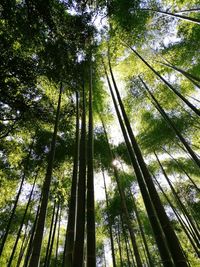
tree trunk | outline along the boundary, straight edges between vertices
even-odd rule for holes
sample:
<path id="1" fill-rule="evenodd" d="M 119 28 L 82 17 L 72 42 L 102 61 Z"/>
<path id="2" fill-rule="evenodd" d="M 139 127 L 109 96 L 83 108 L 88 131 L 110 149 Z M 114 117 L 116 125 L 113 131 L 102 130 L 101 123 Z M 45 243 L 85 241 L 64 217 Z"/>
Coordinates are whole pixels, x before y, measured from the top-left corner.
<path id="1" fill-rule="evenodd" d="M 24 255 L 24 253 L 27 248 L 30 236 L 30 232 L 28 233 L 26 232 L 23 239 L 20 250 L 17 261 L 16 266 L 17 267 L 19 267 L 21 263 L 22 259 Z"/>
<path id="2" fill-rule="evenodd" d="M 129 237 L 127 237 L 127 242 L 130 253 L 132 264 L 133 267 L 137 267 L 136 266 L 133 254 L 130 244 L 129 239 Z"/>
<path id="3" fill-rule="evenodd" d="M 164 151 L 165 152 L 174 160 L 180 170 L 184 172 L 184 173 L 188 178 L 198 192 L 200 193 L 200 188 L 198 188 L 198 187 L 194 181 L 185 170 L 178 161 L 179 160 L 176 160 L 163 146 L 162 148 Z"/>
<path id="4" fill-rule="evenodd" d="M 200 89 L 200 86 L 196 81 L 200 82 L 200 79 L 199 78 L 192 75 L 193 74 L 188 73 L 185 71 L 170 64 L 164 63 L 165 62 L 160 62 L 161 64 L 166 66 L 180 73 L 185 77 L 192 83 L 197 87 Z"/>
<path id="5" fill-rule="evenodd" d="M 199 232 L 194 223 L 193 220 L 185 207 L 180 199 L 173 186 L 162 165 L 156 153 L 154 151 L 155 156 L 163 174 L 167 181 L 168 185 L 169 185 L 176 202 L 184 215 L 187 221 L 188 225 L 190 225 L 192 230 L 197 237 L 199 243 L 200 241 L 200 236 Z M 199 244 L 200 246 L 200 243 Z"/>
<path id="6" fill-rule="evenodd" d="M 15 243 L 13 247 L 12 251 L 7 267 L 10 267 L 12 263 L 13 258 L 18 244 L 19 239 L 20 239 L 22 228 L 24 224 L 25 219 L 27 214 L 30 203 L 31 203 L 32 197 L 34 191 L 36 180 L 38 175 L 38 171 L 37 174 L 35 176 L 34 183 L 33 183 L 31 191 L 29 197 L 26 207 L 26 208 L 24 212 L 20 226 L 20 227 L 17 233 L 17 237 L 15 241 Z"/>
<path id="7" fill-rule="evenodd" d="M 172 203 L 160 185 L 155 176 L 154 175 L 154 179 L 160 190 L 164 196 L 168 203 L 171 207 L 176 216 L 178 221 L 183 229 L 189 240 L 194 250 L 200 259 L 200 251 L 198 249 L 199 243 L 196 243 L 195 239 L 194 241 L 193 239 L 192 232 L 191 234 L 190 230 L 183 219 L 181 217 Z"/>
<path id="8" fill-rule="evenodd" d="M 186 149 L 187 151 L 193 159 L 196 164 L 200 167 L 200 161 L 196 154 L 194 152 L 188 144 L 184 138 L 178 130 L 173 122 L 168 116 L 164 110 L 156 99 L 142 79 L 140 77 L 140 79 L 144 86 L 147 91 L 151 97 L 151 99 L 154 101 L 152 102 L 156 108 L 162 116 L 174 131 Z"/>
<path id="9" fill-rule="evenodd" d="M 129 258 L 128 244 L 126 232 L 124 224 L 123 215 L 124 214 L 120 213 L 121 223 L 122 227 L 122 231 L 124 238 L 125 245 L 127 258 L 128 262 L 128 267 L 131 267 L 130 256 Z"/>
<path id="10" fill-rule="evenodd" d="M 96 265 L 96 246 L 95 227 L 95 217 L 94 196 L 94 181 L 93 160 L 94 155 L 93 150 L 93 118 L 92 97 L 92 67 L 90 64 L 90 72 L 89 93 L 89 112 L 88 133 L 87 162 L 87 227 L 87 267 L 95 267 Z"/>
<path id="11" fill-rule="evenodd" d="M 86 130 L 85 101 L 85 90 L 83 85 L 83 93 L 82 100 L 83 98 L 82 117 L 81 135 L 80 144 L 80 152 L 81 150 L 80 157 L 79 170 L 78 191 L 77 211 L 76 224 L 76 237 L 75 241 L 72 266 L 75 267 L 79 266 L 82 267 L 83 265 L 84 260 L 83 256 L 84 246 L 84 242 L 85 220 L 85 201 L 86 195 L 85 197 L 86 185 Z"/>
<path id="12" fill-rule="evenodd" d="M 108 218 L 109 230 L 110 239 L 111 247 L 112 257 L 113 267 L 116 267 L 116 263 L 115 254 L 114 242 L 112 230 L 112 226 L 109 214 L 107 214 Z M 107 189 L 106 184 L 104 170 L 102 165 L 102 173 L 103 177 L 104 185 L 106 200 L 106 206 L 108 209 L 109 205 L 109 201 Z"/>
<path id="13" fill-rule="evenodd" d="M 179 98 L 181 98 L 182 101 L 188 106 L 199 116 L 200 116 L 200 111 L 189 101 L 178 91 L 166 80 L 147 62 L 139 53 L 130 46 L 126 44 L 142 61 L 148 68 L 152 70 L 152 72 L 164 82 Z"/>
<path id="14" fill-rule="evenodd" d="M 56 204 L 56 200 L 54 200 L 53 212 L 52 215 L 50 227 L 49 233 L 47 246 L 46 251 L 44 262 L 44 266 L 43 264 L 44 267 L 48 266 L 47 264 L 49 252 L 50 251 L 50 247 L 52 236 L 54 221 L 55 216 Z"/>
<path id="15" fill-rule="evenodd" d="M 199 12 L 200 10 L 199 8 L 193 8 L 189 9 L 177 11 L 175 13 L 179 14 L 183 13 L 194 12 Z"/>
<path id="16" fill-rule="evenodd" d="M 174 266 L 166 244 L 165 239 L 163 235 L 162 229 L 159 223 L 151 200 L 144 181 L 143 178 L 140 168 L 137 162 L 128 138 L 119 110 L 113 93 L 109 78 L 108 77 L 107 72 L 105 72 L 110 90 L 117 115 L 120 125 L 125 141 L 127 147 L 131 162 L 135 172 L 140 189 L 148 215 L 153 231 L 158 248 L 164 265 L 166 267 Z"/>
<path id="17" fill-rule="evenodd" d="M 60 208 L 60 202 L 59 200 L 57 207 L 56 215 L 54 223 L 53 231 L 52 235 L 51 242 L 48 255 L 47 263 L 45 267 L 49 267 L 50 266 L 52 251 L 53 251 L 53 247 L 55 238 L 56 229 L 58 221 L 58 217 Z"/>
<path id="18" fill-rule="evenodd" d="M 117 227 L 117 237 L 116 235 L 117 239 L 118 247 L 119 251 L 120 261 L 120 267 L 123 267 L 123 263 L 122 252 L 121 244 L 120 231 L 120 225 L 118 220 Z"/>
<path id="19" fill-rule="evenodd" d="M 132 198 L 133 207 L 136 217 L 139 227 L 142 238 L 144 244 L 148 259 L 149 263 L 149 265 L 150 267 L 154 267 L 153 261 L 150 253 L 146 239 L 142 225 L 142 223 L 140 219 L 139 214 L 136 203 L 135 202 L 134 196 L 133 195 L 130 189 L 130 194 Z"/>
<path id="20" fill-rule="evenodd" d="M 23 267 L 27 267 L 28 265 L 29 260 L 31 256 L 33 248 L 33 243 L 35 232 L 36 227 L 38 219 L 41 202 L 41 199 L 40 199 L 37 210 L 34 222 L 32 228 L 30 232 L 30 238 L 28 246 L 26 253 L 26 254 Z"/>
<path id="21" fill-rule="evenodd" d="M 117 183 L 118 189 L 120 196 L 122 209 L 125 217 L 126 222 L 130 235 L 131 241 L 133 248 L 134 253 L 137 265 L 137 267 L 142 267 L 142 263 L 138 249 L 138 247 L 136 241 L 135 233 L 134 233 L 130 218 L 127 207 L 126 202 L 126 198 L 123 189 L 122 189 L 120 181 L 117 170 L 115 167 L 113 167 L 114 171 L 114 175 Z"/>
<path id="22" fill-rule="evenodd" d="M 56 140 L 58 128 L 61 101 L 62 91 L 62 86 L 61 84 L 59 94 L 58 103 L 54 128 L 50 151 L 48 157 L 48 163 L 47 167 L 46 174 L 42 190 L 41 208 L 40 209 L 37 225 L 35 234 L 33 242 L 33 251 L 30 260 L 29 267 L 38 267 L 39 265 L 40 257 L 40 253 L 42 244 L 44 228 L 45 224 L 46 213 L 47 209 L 49 194 L 52 176 L 54 157 L 55 154 Z"/>
<path id="23" fill-rule="evenodd" d="M 166 240 L 171 254 L 175 264 L 181 267 L 188 266 L 186 259 L 178 239 L 172 227 L 168 217 L 165 211 L 160 199 L 153 182 L 151 176 L 145 163 L 141 152 L 134 135 L 128 118 L 123 105 L 112 71 L 110 61 L 109 62 L 110 70 L 114 86 L 121 109 L 124 120 L 128 131 L 131 142 L 143 175 L 145 181 L 148 188 L 149 194 L 154 206 L 163 231 L 165 234 Z"/>
<path id="24" fill-rule="evenodd" d="M 126 203 L 126 199 L 125 194 L 121 186 L 121 185 L 117 170 L 115 166 L 113 166 L 114 175 L 116 180 L 118 189 L 120 196 L 122 209 L 124 213 L 126 221 L 126 222 L 130 235 L 136 261 L 138 267 L 142 267 L 142 264 L 140 256 L 137 245 L 134 231 L 133 230 L 133 229 L 130 218 Z M 108 145 L 112 161 L 114 160 L 114 157 L 111 149 L 108 142 Z"/>
<path id="25" fill-rule="evenodd" d="M 77 185 L 78 171 L 79 151 L 79 100 L 79 96 L 77 90 L 76 92 L 76 132 L 75 149 L 74 154 L 73 171 L 72 180 L 71 191 L 71 195 L 69 205 L 69 211 L 67 227 L 65 244 L 64 259 L 63 266 L 66 267 L 71 267 L 72 265 L 73 254 L 75 235 L 75 220 L 76 216 L 77 198 Z"/>
<path id="26" fill-rule="evenodd" d="M 175 14 L 168 12 L 159 10 L 149 9 L 143 9 L 141 10 L 148 11 L 158 13 L 172 17 L 173 17 L 184 20 L 185 21 L 191 22 L 196 24 L 200 24 L 200 20 L 196 18 L 193 18 L 186 16 Z"/>
<path id="27" fill-rule="evenodd" d="M 58 251 L 59 247 L 60 233 L 60 229 L 61 219 L 62 209 L 62 205 L 60 208 L 59 221 L 58 228 L 57 239 L 56 248 L 55 263 L 55 267 L 59 266 L 58 265 Z"/>
<path id="28" fill-rule="evenodd" d="M 34 143 L 34 137 L 33 140 L 30 146 L 28 155 L 27 156 L 25 160 L 23 172 L 21 181 L 19 189 L 15 199 L 14 205 L 12 209 L 11 214 L 8 221 L 5 232 L 2 239 L 0 249 L 0 256 L 1 256 L 9 233 L 10 227 L 12 223 L 13 219 L 18 203 L 20 195 L 22 191 L 23 186 L 26 176 L 29 164 L 29 162 L 31 155 Z"/>

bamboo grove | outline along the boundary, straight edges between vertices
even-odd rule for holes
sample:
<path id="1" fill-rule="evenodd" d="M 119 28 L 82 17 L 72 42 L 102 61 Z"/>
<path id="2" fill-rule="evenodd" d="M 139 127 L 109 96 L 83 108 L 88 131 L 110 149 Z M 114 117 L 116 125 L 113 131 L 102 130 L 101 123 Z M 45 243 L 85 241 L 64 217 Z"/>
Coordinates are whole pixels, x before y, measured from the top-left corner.
<path id="1" fill-rule="evenodd" d="M 88 1 L 62 0 L 1 0 L 0 6 L 0 175 L 0 267 L 48 267 L 52 266 L 73 267 L 119 266 L 148 267 L 196 267 L 200 265 L 200 171 L 199 143 L 200 131 L 200 92 L 200 62 L 199 51 L 200 29 L 200 1 L 174 0 L 149 1 L 131 0 Z"/>

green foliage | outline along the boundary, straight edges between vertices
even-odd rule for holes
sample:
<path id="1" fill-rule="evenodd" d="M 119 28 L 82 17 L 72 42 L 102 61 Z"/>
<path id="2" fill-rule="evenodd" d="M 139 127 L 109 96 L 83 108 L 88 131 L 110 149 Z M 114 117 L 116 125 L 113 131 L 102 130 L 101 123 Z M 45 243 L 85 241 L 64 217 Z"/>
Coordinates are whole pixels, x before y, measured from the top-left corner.
<path id="1" fill-rule="evenodd" d="M 167 143 L 168 145 L 173 144 L 174 141 L 175 143 L 176 136 L 174 132 L 163 119 L 159 118 L 156 118 L 152 113 L 148 112 L 145 112 L 143 116 L 141 120 L 142 120 L 142 128 L 140 134 L 138 135 L 139 143 L 140 141 L 142 147 L 148 152 L 159 150 Z M 188 115 L 181 117 L 178 118 L 174 116 L 170 118 L 174 121 L 174 122 L 179 130 L 182 132 L 186 131 L 190 125 L 190 123 Z M 187 116 L 188 120 L 184 118 Z"/>
<path id="2" fill-rule="evenodd" d="M 109 243 L 109 234 L 108 227 L 110 222 L 113 230 L 117 261 L 119 263 L 119 253 L 117 248 L 116 233 L 122 211 L 121 201 L 113 174 L 113 163 L 108 144 L 102 126 L 102 119 L 108 132 L 108 141 L 112 140 L 115 129 L 113 123 L 115 115 L 106 83 L 102 58 L 109 75 L 108 60 L 108 52 L 116 81 L 132 127 L 149 169 L 163 181 L 156 162 L 152 155 L 154 151 L 158 152 L 164 157 L 163 165 L 168 175 L 174 176 L 177 181 L 174 185 L 185 206 L 189 210 L 198 225 L 200 221 L 199 212 L 200 208 L 199 193 L 187 177 L 186 172 L 199 187 L 199 171 L 192 160 L 187 158 L 174 132 L 154 107 L 140 80 L 139 75 L 145 81 L 156 98 L 181 133 L 195 152 L 199 152 L 199 120 L 193 112 L 128 48 L 127 44 L 140 53 L 143 58 L 179 92 L 195 105 L 198 105 L 199 90 L 185 75 L 161 63 L 170 64 L 195 76 L 198 80 L 200 68 L 199 43 L 200 30 L 199 25 L 144 9 L 157 9 L 174 13 L 186 9 L 198 8 L 200 1 L 194 0 L 189 2 L 185 0 L 140 1 L 136 0 L 86 1 L 30 0 L 26 1 L 2 0 L 0 5 L 0 141 L 0 235 L 4 234 L 23 174 L 25 175 L 25 184 L 9 232 L 0 262 L 1 267 L 7 265 L 26 206 L 31 187 L 37 170 L 38 174 L 35 191 L 25 222 L 29 225 L 28 230 L 32 229 L 45 175 L 56 114 L 59 88 L 63 86 L 63 91 L 53 170 L 41 257 L 41 262 L 44 261 L 54 201 L 60 201 L 62 207 L 60 236 L 57 262 L 55 242 L 50 266 L 62 266 L 64 242 L 67 222 L 75 145 L 75 134 L 76 106 L 74 94 L 76 90 L 81 95 L 83 83 L 86 91 L 86 108 L 88 113 L 88 92 L 91 70 L 92 74 L 94 135 L 94 166 L 96 174 L 103 168 L 111 179 L 108 192 L 109 200 L 106 208 L 105 198 L 95 203 L 96 221 L 96 239 L 97 263 L 103 266 L 104 262 L 105 244 Z M 109 144 L 116 159 L 121 184 L 126 196 L 126 202 L 140 249 L 141 240 L 129 190 L 134 191 L 136 203 L 149 248 L 155 263 L 159 265 L 159 257 L 151 227 L 130 161 L 125 142 Z M 191 266 L 198 266 L 198 260 L 183 230 L 174 214 L 170 213 L 170 219 L 190 262 Z M 16 265 L 22 240 L 25 233 L 24 226 L 12 265 Z M 175 205 L 172 193 L 168 186 L 162 187 Z M 184 15 L 199 18 L 199 12 L 187 11 Z M 171 211 L 169 205 L 158 189 L 163 205 Z M 180 165 L 164 152 L 163 148 L 170 151 Z M 125 265 L 125 249 L 123 234 L 121 246 Z M 33 142 L 30 157 L 27 164 L 27 156 Z M 82 104 L 80 100 L 80 119 L 82 111 Z M 143 263 L 145 258 L 141 252 Z"/>

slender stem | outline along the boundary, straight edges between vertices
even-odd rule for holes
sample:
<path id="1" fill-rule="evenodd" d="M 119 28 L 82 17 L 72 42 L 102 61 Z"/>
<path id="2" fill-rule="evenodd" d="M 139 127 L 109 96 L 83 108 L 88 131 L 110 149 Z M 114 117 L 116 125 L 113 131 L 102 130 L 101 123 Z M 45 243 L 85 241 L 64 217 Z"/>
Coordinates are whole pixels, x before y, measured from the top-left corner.
<path id="1" fill-rule="evenodd" d="M 96 245 L 95 226 L 95 222 L 94 191 L 94 176 L 93 163 L 94 153 L 93 149 L 94 145 L 93 136 L 93 119 L 92 90 L 92 60 L 90 63 L 90 72 L 89 93 L 89 111 L 88 132 L 88 143 L 87 152 L 88 150 L 87 157 L 87 224 L 86 229 L 87 227 L 87 267 L 95 267 L 96 265 Z"/>
<path id="2" fill-rule="evenodd" d="M 200 116 L 200 110 L 199 110 L 189 101 L 178 91 L 166 80 L 145 60 L 137 51 L 127 44 L 125 45 L 128 46 L 142 61 L 154 74 L 156 74 L 157 77 L 165 83 L 163 84 L 166 84 L 180 99 L 188 106 L 199 116 Z"/>
<path id="3" fill-rule="evenodd" d="M 83 257 L 84 252 L 85 220 L 85 207 L 86 193 L 85 195 L 86 187 L 86 123 L 85 96 L 85 90 L 83 85 L 83 89 L 82 102 L 83 102 L 82 109 L 82 124 L 81 129 L 80 148 L 80 152 L 81 150 L 79 161 L 79 169 L 78 188 L 78 192 L 77 196 L 78 196 L 77 206 L 76 227 L 76 235 L 74 249 L 72 266 L 75 267 L 82 266 L 84 261 L 84 255 Z"/>
<path id="4" fill-rule="evenodd" d="M 71 267 L 72 263 L 74 246 L 75 234 L 75 222 L 76 218 L 77 200 L 77 187 L 78 171 L 79 151 L 79 140 L 80 136 L 79 131 L 80 126 L 79 123 L 79 96 L 77 90 L 76 93 L 76 133 L 74 157 L 73 168 L 72 180 L 71 191 L 69 206 L 69 211 L 67 227 L 66 231 L 66 235 L 63 262 L 63 266 L 66 266 Z"/>
<path id="5" fill-rule="evenodd" d="M 178 130 L 173 122 L 169 117 L 162 107 L 161 106 L 157 100 L 151 92 L 144 81 L 139 77 L 142 83 L 149 94 L 151 96 L 152 102 L 153 103 L 155 107 L 166 121 L 174 131 L 184 146 L 185 148 L 193 159 L 196 164 L 200 167 L 200 161 L 198 157 L 191 148 L 188 144 L 184 137 L 182 135 Z"/>
<path id="6" fill-rule="evenodd" d="M 61 102 L 61 98 L 63 89 L 62 88 L 62 83 L 60 86 L 60 90 L 58 100 L 54 130 L 52 138 L 51 147 L 48 157 L 48 163 L 47 167 L 46 174 L 42 190 L 42 193 L 41 208 L 39 212 L 38 222 L 37 225 L 33 243 L 33 251 L 30 260 L 29 267 L 38 267 L 39 265 L 41 248 L 42 244 L 44 228 L 45 224 L 46 214 L 49 196 L 50 187 L 51 183 L 53 167 L 54 158 L 55 154 L 56 143 L 58 127 L 60 111 Z"/>

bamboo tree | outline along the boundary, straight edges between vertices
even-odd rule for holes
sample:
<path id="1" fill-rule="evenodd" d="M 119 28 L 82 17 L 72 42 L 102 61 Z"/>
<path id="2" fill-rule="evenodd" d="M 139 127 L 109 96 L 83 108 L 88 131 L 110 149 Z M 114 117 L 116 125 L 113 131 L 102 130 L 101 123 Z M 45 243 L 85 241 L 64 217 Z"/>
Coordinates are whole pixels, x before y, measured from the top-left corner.
<path id="1" fill-rule="evenodd" d="M 17 233 L 17 237 L 14 244 L 10 258 L 8 262 L 8 263 L 7 267 L 10 267 L 12 263 L 13 258 L 18 244 L 19 239 L 20 239 L 22 228 L 24 224 L 25 219 L 29 208 L 30 202 L 31 204 L 32 196 L 34 191 L 36 180 L 38 175 L 38 171 L 35 176 L 34 183 L 33 183 L 31 191 L 29 197 L 24 213 L 20 224 L 20 228 L 19 228 Z"/>
<path id="2" fill-rule="evenodd" d="M 182 143 L 189 154 L 193 159 L 196 164 L 200 167 L 200 161 L 196 154 L 194 152 L 188 144 L 187 142 L 182 135 L 178 130 L 173 122 L 169 117 L 162 107 L 161 106 L 157 100 L 151 92 L 144 81 L 143 81 L 140 76 L 140 79 L 145 88 L 151 97 L 151 98 L 153 101 L 154 105 L 159 112 L 166 121 L 174 131 Z"/>
<path id="3" fill-rule="evenodd" d="M 138 248 L 134 231 L 132 226 L 131 221 L 127 207 L 126 201 L 126 197 L 121 185 L 120 180 L 118 173 L 118 172 L 115 166 L 113 166 L 113 170 L 116 182 L 117 182 L 117 186 L 119 193 L 120 196 L 122 209 L 125 217 L 126 222 L 130 235 L 132 245 L 136 261 L 138 267 L 142 267 L 142 263 L 139 252 Z M 113 153 L 112 151 L 108 142 L 108 145 L 112 161 L 113 163 L 114 159 Z"/>
<path id="4" fill-rule="evenodd" d="M 111 249 L 112 255 L 112 259 L 113 267 L 116 267 L 116 263 L 115 254 L 114 242 L 112 230 L 112 226 L 109 214 L 107 214 L 108 220 L 109 231 L 110 239 Z M 105 174 L 104 172 L 103 165 L 101 165 L 102 167 L 102 172 L 104 184 L 104 187 L 106 199 L 106 206 L 108 210 L 109 205 L 109 201 L 107 189 L 105 178 Z M 102 123 L 103 125 L 103 122 Z"/>
<path id="5" fill-rule="evenodd" d="M 92 60 L 90 63 L 90 71 L 89 92 L 89 111 L 88 132 L 88 138 L 87 169 L 87 266 L 90 267 L 95 267 L 96 265 L 96 247 L 95 226 L 95 217 L 94 196 L 94 181 L 93 160 L 94 155 L 93 148 L 93 122 L 92 93 Z"/>
<path id="6" fill-rule="evenodd" d="M 131 267 L 131 264 L 129 254 L 127 241 L 127 237 L 125 227 L 123 218 L 123 214 L 121 212 L 120 214 L 121 223 L 122 227 L 122 231 L 124 238 L 125 245 L 127 258 L 128 262 L 128 266 Z"/>
<path id="7" fill-rule="evenodd" d="M 52 251 L 53 251 L 53 247 L 55 238 L 56 229 L 58 221 L 58 217 L 60 208 L 60 200 L 59 200 L 57 205 L 57 209 L 54 223 L 52 235 L 51 242 L 48 255 L 47 262 L 45 267 L 48 266 L 46 267 L 50 266 Z"/>
<path id="8" fill-rule="evenodd" d="M 123 266 L 122 250 L 121 244 L 120 231 L 120 225 L 118 220 L 117 225 L 117 229 L 116 236 L 118 247 L 120 259 L 120 266 Z"/>
<path id="9" fill-rule="evenodd" d="M 55 154 L 56 140 L 58 128 L 59 118 L 60 112 L 61 98 L 63 89 L 62 88 L 62 83 L 60 86 L 60 90 L 59 95 L 55 121 L 54 130 L 52 138 L 51 146 L 48 157 L 48 163 L 47 167 L 46 174 L 42 190 L 41 208 L 40 208 L 38 220 L 36 228 L 36 230 L 33 242 L 33 251 L 30 260 L 29 267 L 35 267 L 39 266 L 40 254 L 42 244 L 43 234 L 45 223 L 46 213 L 48 202 L 50 188 L 52 176 L 54 158 Z"/>
<path id="10" fill-rule="evenodd" d="M 192 228 L 194 233 L 197 237 L 199 242 L 200 242 L 200 235 L 198 230 L 194 223 L 192 218 L 191 217 L 191 216 L 183 204 L 175 190 L 172 184 L 163 167 L 156 153 L 154 151 L 154 154 L 160 167 L 163 174 L 167 181 L 168 185 L 169 185 L 171 190 L 178 205 L 181 209 L 189 225 L 191 225 L 191 229 Z M 200 246 L 200 243 L 199 244 Z"/>
<path id="11" fill-rule="evenodd" d="M 129 240 L 129 238 L 127 238 L 128 245 L 131 257 L 132 265 L 133 267 L 137 267 L 135 263 L 134 257 L 133 254 Z"/>
<path id="12" fill-rule="evenodd" d="M 119 111 L 116 100 L 113 93 L 109 78 L 108 77 L 106 70 L 105 71 L 105 72 L 107 80 L 111 94 L 117 115 L 120 125 L 125 141 L 127 147 L 131 162 L 135 172 L 138 182 L 140 189 L 148 215 L 152 228 L 154 235 L 163 263 L 165 267 L 174 266 L 166 244 L 166 242 L 163 235 L 162 229 L 160 225 L 151 200 L 145 184 L 143 178 L 140 168 L 137 162 L 131 146 L 120 114 Z"/>
<path id="13" fill-rule="evenodd" d="M 23 267 L 27 267 L 28 265 L 29 260 L 31 256 L 33 248 L 33 243 L 35 232 L 36 227 L 39 215 L 40 208 L 41 204 L 41 198 L 40 196 L 40 201 L 39 201 L 36 214 L 33 225 L 32 224 L 32 229 L 30 231 L 30 237 L 27 250 L 26 253 L 25 259 L 24 262 Z M 20 266 L 20 262 L 19 260 L 19 264 Z"/>
<path id="14" fill-rule="evenodd" d="M 142 238 L 145 248 L 146 251 L 149 264 L 150 267 L 153 267 L 153 262 L 148 246 L 144 232 L 142 225 L 142 222 L 141 222 L 138 210 L 137 205 L 136 205 L 134 197 L 130 189 L 130 194 L 132 198 L 132 201 L 133 207 L 136 217 L 140 231 Z"/>
<path id="15" fill-rule="evenodd" d="M 154 179 L 160 190 L 164 196 L 168 203 L 172 209 L 177 218 L 177 219 L 181 226 L 183 230 L 187 236 L 194 250 L 198 256 L 199 258 L 200 256 L 200 251 L 198 249 L 199 244 L 198 241 L 195 244 L 196 240 L 193 240 L 193 237 L 191 231 L 188 227 L 187 225 L 180 215 L 177 211 L 176 209 L 169 198 L 160 185 L 155 176 L 154 175 Z"/>
<path id="16" fill-rule="evenodd" d="M 57 266 L 58 262 L 58 251 L 59 247 L 60 233 L 61 218 L 62 212 L 62 207 L 61 205 L 60 210 L 59 218 L 58 227 L 57 240 L 56 245 L 56 249 L 55 262 L 55 266 Z"/>
<path id="17" fill-rule="evenodd" d="M 177 165 L 180 170 L 184 172 L 184 173 L 188 178 L 190 181 L 194 186 L 197 191 L 200 192 L 200 188 L 198 188 L 198 187 L 194 181 L 189 175 L 178 161 L 178 160 L 175 159 L 171 154 L 172 153 L 170 153 L 163 147 L 162 146 L 163 151 L 167 153 L 174 161 Z"/>
<path id="18" fill-rule="evenodd" d="M 174 13 L 181 13 L 179 14 L 183 13 L 194 12 L 199 12 L 200 10 L 199 8 L 189 8 L 191 9 L 186 9 L 177 11 Z"/>
<path id="19" fill-rule="evenodd" d="M 136 261 L 138 267 L 142 267 L 142 263 L 139 252 L 136 240 L 135 234 L 132 227 L 130 218 L 127 207 L 126 202 L 126 198 L 123 190 L 121 186 L 119 176 L 116 167 L 113 167 L 114 173 L 115 178 L 117 183 L 118 189 L 120 196 L 123 213 L 124 213 L 126 222 L 130 235 L 131 241 L 133 248 L 134 253 Z"/>
<path id="20" fill-rule="evenodd" d="M 136 267 L 135 261 L 132 250 L 129 240 L 129 237 L 127 237 L 127 242 L 130 253 L 131 257 L 132 265 L 135 267 Z"/>
<path id="21" fill-rule="evenodd" d="M 77 206 L 76 227 L 76 235 L 74 249 L 72 267 L 82 266 L 84 261 L 83 255 L 84 247 L 84 241 L 85 219 L 85 205 L 86 177 L 86 120 L 85 122 L 86 118 L 85 112 L 86 114 L 85 105 L 85 91 L 84 86 L 83 84 L 82 105 L 82 118 L 81 133 L 80 144 L 80 148 L 81 154 L 80 152 L 79 167 L 79 171 L 78 188 L 78 192 L 77 197 L 78 195 Z"/>
<path id="22" fill-rule="evenodd" d="M 128 46 L 142 61 L 154 74 L 156 74 L 157 77 L 165 83 L 163 84 L 166 84 L 180 99 L 188 106 L 198 115 L 200 116 L 200 111 L 189 101 L 178 91 L 166 80 L 145 60 L 137 51 L 130 46 L 126 44 L 126 46 Z"/>
<path id="23" fill-rule="evenodd" d="M 157 214 L 161 226 L 165 235 L 168 246 L 169 249 L 175 264 L 182 267 L 184 266 L 188 266 L 185 257 L 178 239 L 172 227 L 169 219 L 165 211 L 161 201 L 155 187 L 151 176 L 145 163 L 141 152 L 134 135 L 128 118 L 121 99 L 112 71 L 110 61 L 109 59 L 109 66 L 111 75 L 118 101 L 120 106 L 127 130 L 129 134 L 131 142 L 143 175 L 145 181 L 148 188 L 149 193 Z"/>
<path id="24" fill-rule="evenodd" d="M 72 181 L 70 198 L 69 207 L 69 211 L 67 227 L 66 233 L 65 248 L 64 253 L 63 266 L 66 266 L 71 267 L 72 265 L 73 251 L 74 247 L 75 233 L 75 220 L 76 216 L 77 196 L 77 186 L 78 170 L 79 150 L 79 126 L 79 96 L 77 90 L 76 93 L 76 131 L 75 148 L 74 155 L 73 170 Z"/>
<path id="25" fill-rule="evenodd" d="M 179 68 L 168 63 L 160 62 L 161 64 L 166 66 L 180 73 L 185 77 L 198 88 L 200 89 L 200 85 L 196 82 L 200 82 L 200 79 L 197 77 Z"/>
<path id="26" fill-rule="evenodd" d="M 189 17 L 184 15 L 181 15 L 177 14 L 179 12 L 174 13 L 176 14 L 172 13 L 165 11 L 151 9 L 145 8 L 144 8 L 141 10 L 153 12 L 165 15 L 179 19 L 193 23 L 198 24 L 200 24 L 200 20 L 196 18 Z"/>
<path id="27" fill-rule="evenodd" d="M 0 247 L 0 256 L 1 256 L 7 239 L 13 219 L 15 214 L 19 199 L 20 196 L 23 188 L 24 183 L 27 173 L 29 165 L 29 163 L 33 147 L 34 143 L 34 137 L 33 140 L 29 148 L 29 151 L 24 163 L 22 177 L 19 189 L 17 194 L 15 200 L 7 225 L 4 233 L 2 239 Z"/>
<path id="28" fill-rule="evenodd" d="M 49 253 L 51 243 L 52 237 L 53 228 L 55 216 L 56 206 L 56 200 L 54 200 L 54 204 L 53 209 L 51 220 L 49 232 L 48 241 L 46 251 L 44 262 L 44 267 L 48 266 L 47 264 Z"/>
<path id="29" fill-rule="evenodd" d="M 24 255 L 24 253 L 26 250 L 27 249 L 30 236 L 30 232 L 27 231 L 27 228 L 25 233 L 21 246 L 19 253 L 19 255 L 17 261 L 16 267 L 19 267 L 21 264 L 22 259 Z"/>

